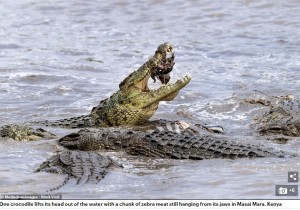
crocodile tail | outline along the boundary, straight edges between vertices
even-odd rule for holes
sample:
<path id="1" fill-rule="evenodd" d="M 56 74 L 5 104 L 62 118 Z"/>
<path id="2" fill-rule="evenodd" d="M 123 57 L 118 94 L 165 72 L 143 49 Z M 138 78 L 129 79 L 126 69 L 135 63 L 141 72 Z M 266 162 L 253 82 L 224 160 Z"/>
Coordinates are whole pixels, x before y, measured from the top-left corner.
<path id="1" fill-rule="evenodd" d="M 45 120 L 47 121 L 40 121 L 30 122 L 30 124 L 40 125 L 58 127 L 77 128 L 93 127 L 95 125 L 91 117 L 91 115 L 81 115 L 81 116 L 69 118 L 57 120 L 51 121 Z"/>

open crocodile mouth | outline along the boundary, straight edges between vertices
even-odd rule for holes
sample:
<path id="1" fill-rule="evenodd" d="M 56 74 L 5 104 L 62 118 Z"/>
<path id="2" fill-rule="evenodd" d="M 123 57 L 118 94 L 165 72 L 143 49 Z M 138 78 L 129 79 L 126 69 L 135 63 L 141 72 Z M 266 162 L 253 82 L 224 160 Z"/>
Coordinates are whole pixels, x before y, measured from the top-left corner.
<path id="1" fill-rule="evenodd" d="M 149 80 L 145 80 L 147 81 L 144 88 L 141 88 L 142 92 L 150 92 L 154 95 L 159 95 L 160 100 L 173 100 L 177 94 L 180 89 L 181 89 L 188 84 L 191 79 L 190 75 L 187 75 L 178 80 L 169 84 L 170 78 L 171 80 L 170 73 L 173 69 L 173 68 L 175 64 L 174 58 L 175 59 L 174 51 L 170 50 L 159 60 L 158 64 L 151 68 L 150 73 L 151 78 L 153 79 L 155 84 L 157 78 L 161 83 L 162 85 L 157 89 L 149 89 L 148 84 Z"/>
<path id="2" fill-rule="evenodd" d="M 162 58 L 158 64 L 151 72 L 151 77 L 156 83 L 156 78 L 158 78 L 162 84 L 167 84 L 170 80 L 170 73 L 173 69 L 173 67 L 175 64 L 174 60 L 175 58 L 174 52 L 170 53 L 168 53 L 167 52 L 166 57 Z"/>
<path id="3" fill-rule="evenodd" d="M 157 78 L 162 85 L 161 87 L 165 86 L 175 90 L 170 92 L 180 91 L 175 87 L 181 87 L 180 83 L 186 84 L 192 79 L 188 76 L 178 80 L 173 84 L 168 84 L 171 78 L 169 73 L 172 71 L 175 64 L 174 60 L 175 58 L 173 48 L 170 43 L 165 43 L 160 45 L 156 51 L 154 56 L 150 59 L 142 66 L 136 71 L 132 73 L 123 80 L 119 85 L 119 89 L 126 89 L 129 87 L 134 87 L 134 91 L 135 90 L 139 89 L 140 92 L 149 93 L 156 90 L 150 90 L 148 85 L 150 76 L 153 80 L 155 84 Z M 132 89 L 127 89 L 130 90 Z"/>

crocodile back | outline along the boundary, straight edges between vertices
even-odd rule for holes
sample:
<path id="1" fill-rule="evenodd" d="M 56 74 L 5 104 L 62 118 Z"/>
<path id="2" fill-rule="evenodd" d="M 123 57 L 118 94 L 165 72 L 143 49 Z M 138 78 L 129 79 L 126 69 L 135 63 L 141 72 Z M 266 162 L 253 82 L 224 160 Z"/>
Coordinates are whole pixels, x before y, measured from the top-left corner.
<path id="1" fill-rule="evenodd" d="M 120 128 L 111 128 L 109 129 L 82 129 L 81 131 L 67 135 L 59 140 L 58 144 L 66 148 L 74 150 L 104 150 L 125 151 L 131 155 L 136 155 L 160 158 L 185 159 L 193 159 L 197 160 L 217 158 L 227 158 L 231 159 L 238 158 L 267 157 L 284 157 L 289 156 L 287 153 L 270 148 L 267 148 L 261 145 L 255 145 L 229 140 L 228 137 L 220 135 L 198 135 L 187 133 L 177 133 L 170 131 L 155 131 L 151 133 L 138 132 Z"/>
<path id="2" fill-rule="evenodd" d="M 51 121 L 47 120 L 45 121 L 40 121 L 30 122 L 30 124 L 42 125 L 46 126 L 57 127 L 78 128 L 94 127 L 95 126 L 94 123 L 91 118 L 91 115 L 82 115 L 80 116 L 63 119 Z"/>
<path id="3" fill-rule="evenodd" d="M 70 151 L 63 151 L 51 157 L 46 161 L 42 163 L 36 171 L 37 172 L 43 171 L 48 172 L 63 174 L 67 175 L 65 180 L 59 185 L 49 190 L 51 191 L 57 190 L 66 184 L 69 179 L 74 178 L 77 182 L 77 184 L 92 183 L 97 183 L 103 179 L 107 173 L 107 171 L 113 163 L 111 159 L 105 156 L 103 156 L 96 152 Z"/>
<path id="4" fill-rule="evenodd" d="M 127 152 L 133 155 L 142 155 L 152 157 L 179 159 L 193 159 L 197 160 L 217 158 L 228 158 L 232 159 L 237 158 L 265 157 L 269 156 L 284 157 L 285 155 L 283 152 L 274 150 L 275 149 L 264 148 L 260 146 L 240 143 L 228 140 L 224 140 L 224 137 L 217 138 L 216 136 L 202 135 L 193 135 L 186 133 L 176 133 L 168 131 L 163 132 L 154 132 L 145 136 L 142 141 L 133 142 L 130 147 L 127 147 Z"/>
<path id="5" fill-rule="evenodd" d="M 299 116 L 300 112 L 300 101 L 299 99 L 295 99 L 294 98 L 290 99 L 287 99 L 278 101 L 276 105 L 283 108 L 286 112 L 292 113 Z"/>

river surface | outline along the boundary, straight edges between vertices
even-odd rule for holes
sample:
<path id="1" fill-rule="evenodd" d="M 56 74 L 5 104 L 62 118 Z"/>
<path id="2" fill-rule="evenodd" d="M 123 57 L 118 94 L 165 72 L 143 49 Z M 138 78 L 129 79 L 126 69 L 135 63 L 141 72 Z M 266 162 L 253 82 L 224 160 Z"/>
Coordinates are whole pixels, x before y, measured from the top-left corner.
<path id="1" fill-rule="evenodd" d="M 300 24 L 299 1 L 295 0 L 235 0 L 216 1 L 208 0 L 195 1 L 191 0 L 106 1 L 62 0 L 41 1 L 35 0 L 0 0 L 0 124 L 17 123 L 34 120 L 57 119 L 87 114 L 100 100 L 109 96 L 118 89 L 118 84 L 124 77 L 144 63 L 155 51 L 159 44 L 169 42 L 174 45 L 176 56 L 176 63 L 172 76 L 172 81 L 188 73 L 193 77 L 191 83 L 181 91 L 175 100 L 161 104 L 153 119 L 178 119 L 194 123 L 218 124 L 225 128 L 226 134 L 234 136 L 242 141 L 248 141 L 300 154 L 300 138 L 291 139 L 285 145 L 262 139 L 249 127 L 255 115 L 263 112 L 264 107 L 242 103 L 245 98 L 261 96 L 265 97 L 289 95 L 300 97 Z M 152 159 L 131 157 L 121 153 L 108 153 L 115 159 L 124 164 L 124 170 L 114 169 L 98 184 L 77 185 L 72 180 L 61 189 L 52 193 L 62 194 L 63 198 L 106 199 L 219 199 L 263 198 L 275 199 L 275 184 L 287 184 L 287 171 L 300 171 L 300 158 L 268 158 L 254 159 L 189 161 Z M 45 159 L 53 155 L 57 148 L 55 140 L 47 140 L 32 142 L 17 142 L 10 139 L 2 139 L 0 143 L 0 193 L 21 194 L 45 194 L 46 189 L 59 185 L 64 178 L 63 174 L 32 173 Z M 51 129 L 60 136 L 72 131 Z"/>

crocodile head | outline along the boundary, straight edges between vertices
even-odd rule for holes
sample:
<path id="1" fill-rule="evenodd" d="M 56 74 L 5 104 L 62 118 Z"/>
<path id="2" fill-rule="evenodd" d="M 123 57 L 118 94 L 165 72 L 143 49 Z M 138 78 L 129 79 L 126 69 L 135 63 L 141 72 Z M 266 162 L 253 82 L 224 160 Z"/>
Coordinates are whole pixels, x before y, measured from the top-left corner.
<path id="1" fill-rule="evenodd" d="M 166 43 L 159 45 L 153 57 L 143 65 L 136 71 L 132 73 L 121 82 L 119 86 L 121 92 L 126 93 L 128 98 L 132 98 L 131 96 L 137 97 L 136 99 L 140 100 L 137 96 L 147 95 L 147 98 L 143 98 L 143 104 L 147 104 L 146 106 L 154 102 L 174 99 L 180 89 L 187 85 L 191 79 L 189 75 L 182 78 L 171 84 L 167 84 L 170 79 L 170 72 L 172 71 L 175 64 L 174 60 L 175 58 L 173 46 L 169 43 Z M 158 89 L 154 90 L 150 90 L 148 86 L 150 76 L 155 82 L 157 77 L 162 84 L 162 86 Z M 142 94 L 147 93 L 149 94 Z"/>
<path id="2" fill-rule="evenodd" d="M 24 140 L 27 141 L 32 141 L 39 140 L 43 138 L 52 139 L 50 138 L 55 138 L 55 135 L 41 128 L 34 129 L 25 125 L 9 124 L 1 127 L 0 128 L 0 136 L 2 137 L 11 138 L 18 141 Z"/>
<path id="3" fill-rule="evenodd" d="M 138 87 L 144 91 L 148 91 L 149 90 L 148 85 L 148 81 L 151 75 L 151 77 L 155 82 L 157 77 L 161 82 L 162 84 L 166 84 L 168 83 L 170 79 L 170 75 L 168 74 L 172 71 L 174 64 L 175 66 L 174 57 L 175 59 L 174 51 L 172 45 L 168 43 L 165 43 L 160 45 L 156 51 L 154 56 L 147 62 L 136 71 L 132 73 L 121 82 L 119 86 L 120 89 L 125 89 L 133 85 L 137 87 Z"/>
<path id="4" fill-rule="evenodd" d="M 119 85 L 119 90 L 108 99 L 101 101 L 99 105 L 92 110 L 92 117 L 95 121 L 95 123 L 101 126 L 106 125 L 112 126 L 130 124 L 139 124 L 145 122 L 154 114 L 158 107 L 160 101 L 169 101 L 174 99 L 180 90 L 190 82 L 191 78 L 190 76 L 186 76 L 173 83 L 169 83 L 170 77 L 169 73 L 172 71 L 174 64 L 174 51 L 172 45 L 168 43 L 160 44 L 153 57 L 152 57 L 138 69 L 125 78 Z M 149 89 L 148 82 L 151 77 L 155 81 L 157 79 L 163 84 L 157 89 Z"/>
<path id="5" fill-rule="evenodd" d="M 290 98 L 281 98 L 279 101 L 272 105 L 270 109 L 261 117 L 255 120 L 254 125 L 258 132 L 263 135 L 275 135 L 277 140 L 286 140 L 286 137 L 300 137 L 300 102 L 298 99 Z"/>

